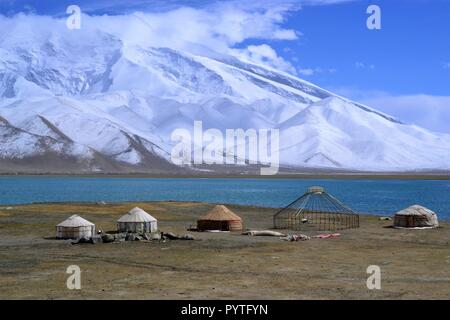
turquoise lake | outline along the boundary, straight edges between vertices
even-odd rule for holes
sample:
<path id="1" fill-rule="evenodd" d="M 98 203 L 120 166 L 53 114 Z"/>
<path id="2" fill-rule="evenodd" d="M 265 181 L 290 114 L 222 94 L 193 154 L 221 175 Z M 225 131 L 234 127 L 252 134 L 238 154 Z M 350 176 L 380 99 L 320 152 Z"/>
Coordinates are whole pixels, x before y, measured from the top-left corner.
<path id="1" fill-rule="evenodd" d="M 0 205 L 27 204 L 35 202 L 93 202 L 102 201 L 109 202 L 170 200 L 177 201 L 197 201 L 215 203 L 250 205 L 270 207 L 283 207 L 302 195 L 307 187 L 314 185 L 323 186 L 329 192 L 353 209 L 362 213 L 370 213 L 378 215 L 388 215 L 413 204 L 419 204 L 427 207 L 436 212 L 441 220 L 450 220 L 450 181 L 440 180 L 327 180 L 261 179 L 176 179 L 134 178 L 63 177 L 9 177 L 0 177 Z"/>

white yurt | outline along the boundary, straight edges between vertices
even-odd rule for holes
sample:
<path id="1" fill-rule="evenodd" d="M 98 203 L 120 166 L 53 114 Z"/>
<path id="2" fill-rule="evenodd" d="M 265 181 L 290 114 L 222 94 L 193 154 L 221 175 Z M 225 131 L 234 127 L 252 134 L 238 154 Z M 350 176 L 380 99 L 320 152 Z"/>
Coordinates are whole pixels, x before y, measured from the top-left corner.
<path id="1" fill-rule="evenodd" d="M 117 221 L 117 227 L 119 232 L 129 232 L 138 233 L 149 232 L 153 232 L 157 231 L 157 220 L 149 214 L 143 210 L 137 207 L 131 210 Z"/>
<path id="2" fill-rule="evenodd" d="M 396 213 L 394 219 L 394 228 L 436 228 L 439 226 L 438 219 L 436 213 L 422 206 L 418 205 L 414 205 Z"/>
<path id="3" fill-rule="evenodd" d="M 77 215 L 73 215 L 56 226 L 56 238 L 61 239 L 78 239 L 84 237 L 91 238 L 95 233 L 95 225 L 87 220 Z"/>

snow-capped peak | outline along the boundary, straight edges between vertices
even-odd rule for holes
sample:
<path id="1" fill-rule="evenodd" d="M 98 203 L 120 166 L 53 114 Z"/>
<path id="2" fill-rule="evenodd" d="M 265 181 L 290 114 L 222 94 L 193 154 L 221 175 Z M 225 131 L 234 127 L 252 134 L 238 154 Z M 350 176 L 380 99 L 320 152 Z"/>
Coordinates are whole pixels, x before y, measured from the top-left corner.
<path id="1" fill-rule="evenodd" d="M 450 168 L 450 139 L 448 135 L 433 133 L 421 128 L 407 125 L 390 116 L 332 93 L 306 81 L 281 72 L 197 47 L 189 52 L 163 47 L 140 46 L 101 31 L 80 37 L 55 29 L 52 33 L 35 37 L 31 29 L 20 39 L 2 37 L 0 53 L 0 120 L 0 169 L 8 170 L 12 158 L 33 159 L 37 157 L 75 158 L 74 168 L 90 171 L 174 170 L 169 156 L 174 143 L 170 134 L 177 128 L 192 130 L 195 121 L 202 121 L 205 128 L 228 129 L 280 129 L 280 165 L 300 170 L 306 167 L 354 170 L 394 171 L 436 169 L 445 170 Z"/>

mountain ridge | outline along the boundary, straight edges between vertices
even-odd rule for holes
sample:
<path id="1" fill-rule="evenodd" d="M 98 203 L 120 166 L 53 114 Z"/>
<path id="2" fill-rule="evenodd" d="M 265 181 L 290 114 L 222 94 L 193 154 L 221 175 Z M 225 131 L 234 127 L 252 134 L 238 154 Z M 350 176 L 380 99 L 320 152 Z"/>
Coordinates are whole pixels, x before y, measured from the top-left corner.
<path id="1" fill-rule="evenodd" d="M 20 164 L 11 169 L 11 162 L 21 163 L 37 157 L 58 158 L 71 158 L 80 172 L 192 172 L 218 172 L 231 170 L 226 166 L 174 166 L 169 155 L 176 142 L 171 140 L 171 133 L 178 128 L 193 131 L 194 121 L 202 121 L 205 129 L 215 128 L 222 132 L 228 129 L 280 129 L 280 167 L 299 172 L 310 169 L 387 172 L 400 171 L 450 170 L 450 135 L 437 133 L 403 123 L 398 119 L 338 95 L 291 75 L 222 54 L 184 52 L 170 48 L 130 46 L 115 36 L 99 32 L 84 40 L 80 37 L 73 42 L 60 36 L 56 35 L 24 43 L 3 39 L 0 56 L 0 172 L 20 171 Z M 253 167 L 242 166 L 232 170 L 245 172 Z M 51 172 L 52 168 L 44 165 L 41 170 Z"/>

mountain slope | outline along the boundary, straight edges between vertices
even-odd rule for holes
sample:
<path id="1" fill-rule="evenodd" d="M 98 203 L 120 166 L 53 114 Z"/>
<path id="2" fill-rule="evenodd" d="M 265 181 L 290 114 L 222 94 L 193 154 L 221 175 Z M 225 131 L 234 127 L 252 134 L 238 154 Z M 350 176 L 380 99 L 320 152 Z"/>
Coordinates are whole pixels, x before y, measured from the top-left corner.
<path id="1" fill-rule="evenodd" d="M 11 37 L 3 37 L 0 41 L 0 171 L 64 171 L 64 158 L 69 172 L 170 172 L 194 169 L 177 167 L 171 163 L 170 154 L 175 142 L 170 139 L 174 129 L 184 128 L 192 132 L 194 121 L 202 121 L 204 130 L 214 127 L 224 133 L 226 129 L 280 129 L 280 166 L 299 171 L 308 168 L 321 168 L 341 170 L 388 171 L 450 170 L 450 135 L 434 133 L 418 127 L 404 124 L 398 120 L 370 108 L 348 100 L 295 77 L 225 55 L 181 52 L 168 48 L 143 47 L 127 44 L 124 40 L 103 32 L 91 33 L 87 39 L 71 34 L 62 35 L 55 31 L 49 35 L 17 40 Z M 204 169 L 217 171 L 226 170 L 219 165 Z M 34 167 L 38 158 L 47 160 Z"/>

